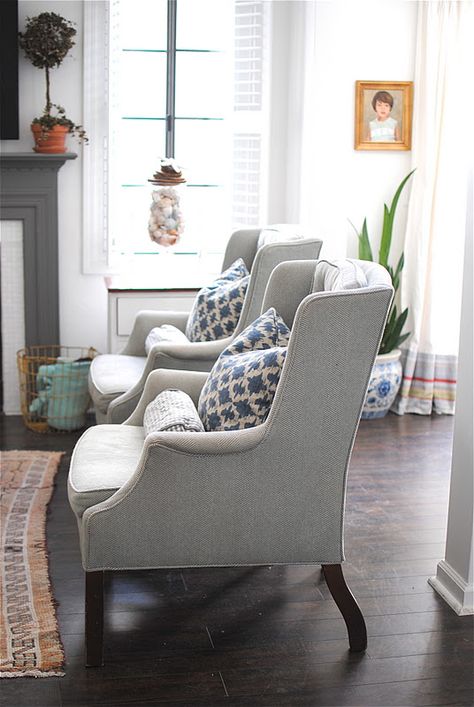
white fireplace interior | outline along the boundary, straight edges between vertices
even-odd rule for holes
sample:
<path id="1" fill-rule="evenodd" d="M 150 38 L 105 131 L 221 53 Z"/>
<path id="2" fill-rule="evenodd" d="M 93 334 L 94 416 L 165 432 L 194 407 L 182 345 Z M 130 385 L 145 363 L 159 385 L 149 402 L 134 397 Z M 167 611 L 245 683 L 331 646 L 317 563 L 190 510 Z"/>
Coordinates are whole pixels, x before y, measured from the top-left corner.
<path id="1" fill-rule="evenodd" d="M 2 391 L 3 413 L 8 414 L 20 414 L 20 399 L 16 357 L 17 351 L 25 346 L 25 318 L 23 248 L 23 222 L 18 220 L 1 220 L 0 225 L 0 269 L 1 291 L 1 333 Z"/>

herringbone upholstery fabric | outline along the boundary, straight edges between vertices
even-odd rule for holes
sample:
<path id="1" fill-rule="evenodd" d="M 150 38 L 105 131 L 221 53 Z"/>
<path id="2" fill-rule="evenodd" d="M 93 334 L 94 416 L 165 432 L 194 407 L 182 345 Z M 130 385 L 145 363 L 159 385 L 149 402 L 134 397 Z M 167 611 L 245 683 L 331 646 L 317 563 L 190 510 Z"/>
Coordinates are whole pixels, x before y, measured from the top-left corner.
<path id="1" fill-rule="evenodd" d="M 270 413 L 264 423 L 254 428 L 235 431 L 196 433 L 156 433 L 148 436 L 133 475 L 111 498 L 85 510 L 80 524 L 82 560 L 85 570 L 290 563 L 339 563 L 343 558 L 343 521 L 347 469 L 367 387 L 393 293 L 389 274 L 378 264 L 361 263 L 369 285 L 358 290 L 311 293 L 316 262 L 298 261 L 280 264 L 271 276 L 263 307 L 274 306 L 292 328 L 288 351 Z M 176 387 L 189 392 L 194 401 L 205 380 L 204 374 L 166 371 L 155 371 L 147 382 L 143 400 L 129 422 L 139 426 L 145 402 L 176 377 Z"/>

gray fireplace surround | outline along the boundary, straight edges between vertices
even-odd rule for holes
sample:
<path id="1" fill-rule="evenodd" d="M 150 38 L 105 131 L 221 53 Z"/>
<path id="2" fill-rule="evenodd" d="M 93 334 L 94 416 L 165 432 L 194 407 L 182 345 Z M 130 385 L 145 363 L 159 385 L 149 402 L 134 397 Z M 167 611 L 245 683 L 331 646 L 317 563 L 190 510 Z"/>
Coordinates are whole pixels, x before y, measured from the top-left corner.
<path id="1" fill-rule="evenodd" d="M 2 153 L 0 157 L 0 167 L 1 183 L 0 218 L 6 220 L 19 220 L 23 222 L 24 283 L 25 305 L 25 335 L 26 345 L 59 344 L 59 294 L 58 271 L 58 210 L 57 179 L 58 171 L 64 163 L 77 157 L 76 153 L 52 154 L 22 153 Z"/>

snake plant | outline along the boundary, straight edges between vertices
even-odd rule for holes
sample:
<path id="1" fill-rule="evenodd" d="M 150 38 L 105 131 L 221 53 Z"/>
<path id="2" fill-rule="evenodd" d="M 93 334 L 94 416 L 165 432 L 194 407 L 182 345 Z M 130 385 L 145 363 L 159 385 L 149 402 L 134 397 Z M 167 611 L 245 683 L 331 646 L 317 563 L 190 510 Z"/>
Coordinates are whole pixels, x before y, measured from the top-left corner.
<path id="1" fill-rule="evenodd" d="M 398 291 L 401 273 L 404 266 L 404 254 L 403 251 L 394 270 L 388 263 L 392 239 L 394 219 L 399 199 L 404 187 L 415 170 L 412 170 L 402 181 L 398 187 L 389 208 L 385 203 L 382 230 L 378 258 L 378 262 L 386 268 L 391 277 L 395 293 Z M 389 353 L 400 346 L 408 337 L 410 333 L 402 333 L 408 314 L 408 307 L 399 314 L 394 300 L 390 308 L 381 343 L 379 354 Z M 370 243 L 367 226 L 367 219 L 365 218 L 360 232 L 354 227 L 358 237 L 358 257 L 362 260 L 375 261 Z"/>

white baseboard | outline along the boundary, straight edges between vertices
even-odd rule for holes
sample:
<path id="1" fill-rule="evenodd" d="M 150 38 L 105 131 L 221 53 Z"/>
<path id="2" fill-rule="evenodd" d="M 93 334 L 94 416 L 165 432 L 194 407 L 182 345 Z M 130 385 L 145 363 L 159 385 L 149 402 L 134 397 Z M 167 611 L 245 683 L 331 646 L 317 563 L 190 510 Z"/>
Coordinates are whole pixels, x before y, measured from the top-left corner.
<path id="1" fill-rule="evenodd" d="M 468 584 L 445 560 L 441 560 L 438 564 L 436 576 L 429 579 L 428 582 L 436 591 L 449 605 L 459 616 L 474 614 L 474 584 Z"/>

